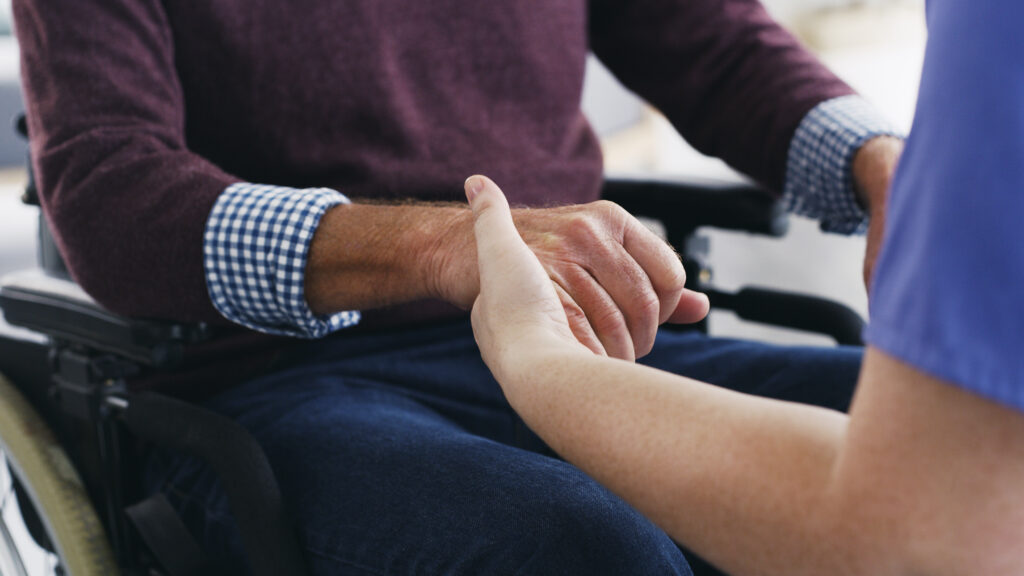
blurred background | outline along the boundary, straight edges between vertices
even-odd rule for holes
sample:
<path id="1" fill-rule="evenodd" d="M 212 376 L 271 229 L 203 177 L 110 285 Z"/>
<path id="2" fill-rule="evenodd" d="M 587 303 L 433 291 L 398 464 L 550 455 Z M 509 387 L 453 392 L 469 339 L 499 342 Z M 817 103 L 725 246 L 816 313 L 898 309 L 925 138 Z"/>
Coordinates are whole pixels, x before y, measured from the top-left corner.
<path id="1" fill-rule="evenodd" d="M 763 0 L 771 12 L 839 75 L 869 99 L 900 128 L 910 129 L 925 40 L 923 0 Z M 866 316 L 867 302 L 861 278 L 864 239 L 822 234 L 814 222 L 794 217 L 788 237 L 777 241 L 709 230 L 716 285 L 729 290 L 746 284 L 775 287 L 828 296 L 848 304 Z M 602 139 L 608 173 L 684 175 L 722 179 L 742 179 L 719 160 L 704 157 L 687 145 L 664 118 L 623 89 L 596 60 L 590 59 L 583 105 Z M 22 109 L 17 45 L 11 33 L 10 0 L 0 0 L 0 274 L 34 265 L 35 209 L 23 206 L 19 200 L 24 181 L 25 145 L 15 135 L 9 121 Z M 710 325 L 714 334 L 767 338 L 794 343 L 828 342 L 815 337 L 741 323 L 727 313 L 716 313 Z"/>
<path id="2" fill-rule="evenodd" d="M 869 100 L 900 129 L 910 131 L 926 40 L 923 0 L 761 0 L 771 12 L 833 70 Z M 863 237 L 846 237 L 822 233 L 814 221 L 792 216 L 789 234 L 781 240 L 708 230 L 715 286 L 731 290 L 749 284 L 826 296 L 845 303 L 867 317 L 867 299 L 861 272 L 865 245 Z M 663 117 L 626 92 L 596 60 L 591 59 L 583 106 L 601 135 L 609 173 L 649 173 L 731 179 L 743 178 L 720 161 L 703 156 L 686 144 Z M 741 322 L 728 312 L 714 312 L 709 330 L 716 335 L 750 337 L 789 343 L 831 344 L 827 338 Z"/>

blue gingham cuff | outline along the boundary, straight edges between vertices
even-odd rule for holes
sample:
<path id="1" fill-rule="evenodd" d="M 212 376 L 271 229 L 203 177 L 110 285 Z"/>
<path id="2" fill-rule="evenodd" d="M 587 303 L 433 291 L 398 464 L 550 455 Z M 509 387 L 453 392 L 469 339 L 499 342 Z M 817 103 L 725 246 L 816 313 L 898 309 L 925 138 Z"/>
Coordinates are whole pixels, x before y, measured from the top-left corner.
<path id="1" fill-rule="evenodd" d="M 860 96 L 852 95 L 829 100 L 820 104 L 805 116 L 795 133 L 789 149 L 783 199 L 784 206 L 793 213 L 820 220 L 822 231 L 844 234 L 863 233 L 867 226 L 867 215 L 857 200 L 852 173 L 852 161 L 859 148 L 873 138 L 885 135 L 903 137 L 874 107 Z"/>
<path id="2" fill-rule="evenodd" d="M 305 189 L 238 183 L 227 188 L 218 198 L 207 221 L 204 236 L 204 265 L 208 292 L 215 307 L 226 319 L 254 330 L 272 334 L 316 338 L 358 323 L 360 316 L 358 311 L 347 311 L 327 316 L 316 316 L 309 308 L 304 295 L 304 279 L 309 247 L 320 220 L 329 207 L 348 202 L 348 198 L 333 190 L 321 188 Z"/>

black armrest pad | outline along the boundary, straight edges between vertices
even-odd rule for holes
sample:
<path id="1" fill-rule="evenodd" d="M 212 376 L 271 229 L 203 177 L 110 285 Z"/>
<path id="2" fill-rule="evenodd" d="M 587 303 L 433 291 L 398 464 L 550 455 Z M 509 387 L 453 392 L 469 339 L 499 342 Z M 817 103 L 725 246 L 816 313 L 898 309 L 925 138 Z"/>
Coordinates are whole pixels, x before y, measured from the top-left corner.
<path id="1" fill-rule="evenodd" d="M 863 346 L 862 335 L 865 323 L 859 314 L 844 304 L 820 297 L 763 288 L 744 288 L 734 294 L 711 289 L 706 291 L 714 308 L 732 310 L 740 318 L 773 326 L 777 326 L 831 336 L 839 345 Z"/>
<path id="2" fill-rule="evenodd" d="M 763 234 L 776 237 L 783 236 L 788 230 L 788 218 L 778 198 L 762 188 L 751 184 L 710 180 L 654 180 L 610 178 L 605 181 L 602 197 L 618 204 L 634 215 L 654 218 L 663 222 L 670 233 L 687 235 L 698 228 L 705 226 Z"/>
<path id="3" fill-rule="evenodd" d="M 180 362 L 184 345 L 209 338 L 209 328 L 204 325 L 192 325 L 126 318 L 103 309 L 72 281 L 48 276 L 40 270 L 29 270 L 9 275 L 0 280 L 0 307 L 8 324 L 42 333 L 52 338 L 119 355 L 156 368 L 169 368 Z"/>

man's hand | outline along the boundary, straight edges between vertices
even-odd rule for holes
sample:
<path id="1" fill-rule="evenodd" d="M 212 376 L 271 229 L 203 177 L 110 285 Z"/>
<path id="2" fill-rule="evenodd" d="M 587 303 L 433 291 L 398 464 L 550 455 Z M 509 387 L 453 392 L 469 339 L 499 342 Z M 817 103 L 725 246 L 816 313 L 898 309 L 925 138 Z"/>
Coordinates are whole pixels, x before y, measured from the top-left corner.
<path id="1" fill-rule="evenodd" d="M 667 321 L 685 323 L 697 321 L 707 315 L 708 303 L 706 296 L 684 289 L 685 272 L 678 258 L 671 248 L 620 207 L 612 203 L 599 201 L 587 205 L 545 209 L 512 210 L 512 215 L 520 236 L 538 260 L 549 278 L 566 314 L 572 333 L 578 341 L 596 353 L 632 360 L 648 353 L 652 349 L 658 325 Z M 435 248 L 435 296 L 466 308 L 471 307 L 480 290 L 472 215 L 468 211 Z M 483 177 L 474 177 L 467 181 L 467 187 L 479 183 L 501 194 L 493 183 Z M 510 273 L 501 280 L 518 286 Z"/>
<path id="2" fill-rule="evenodd" d="M 888 193 L 892 177 L 904 145 L 903 140 L 893 137 L 878 137 L 867 142 L 855 155 L 852 168 L 858 198 L 869 214 L 869 226 L 867 236 L 867 246 L 863 269 L 865 287 L 870 290 L 875 264 L 883 242 Z"/>

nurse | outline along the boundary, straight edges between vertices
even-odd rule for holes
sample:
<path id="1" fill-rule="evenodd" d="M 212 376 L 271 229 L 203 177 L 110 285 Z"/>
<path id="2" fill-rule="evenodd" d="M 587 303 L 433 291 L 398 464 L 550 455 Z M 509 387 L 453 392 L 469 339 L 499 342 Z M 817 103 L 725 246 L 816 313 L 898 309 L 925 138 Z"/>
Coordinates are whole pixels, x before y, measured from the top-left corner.
<path id="1" fill-rule="evenodd" d="M 1024 575 L 1024 285 L 1024 34 L 1024 4 L 1017 0 L 931 0 L 927 12 L 930 35 L 915 123 L 891 192 L 886 238 L 871 294 L 872 320 L 866 334 L 869 345 L 851 415 L 747 396 L 618 360 L 596 356 L 575 340 L 547 274 L 519 238 L 500 189 L 485 177 L 471 177 L 466 186 L 476 223 L 482 292 L 473 309 L 474 329 L 484 357 L 514 408 L 552 448 L 649 516 L 677 540 L 730 574 Z M 707 300 L 690 293 L 684 298 L 696 316 L 706 312 Z"/>

